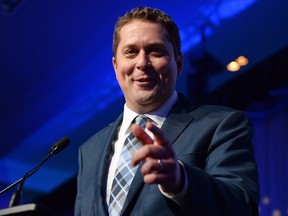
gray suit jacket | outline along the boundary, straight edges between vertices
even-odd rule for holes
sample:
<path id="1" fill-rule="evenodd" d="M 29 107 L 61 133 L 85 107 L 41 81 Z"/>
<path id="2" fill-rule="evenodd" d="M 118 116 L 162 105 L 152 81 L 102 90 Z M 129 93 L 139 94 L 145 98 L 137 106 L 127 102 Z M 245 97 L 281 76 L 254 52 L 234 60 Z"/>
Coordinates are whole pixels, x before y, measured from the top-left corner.
<path id="1" fill-rule="evenodd" d="M 246 116 L 242 112 L 219 106 L 194 106 L 182 95 L 169 114 L 162 127 L 165 134 L 172 144 L 178 159 L 182 161 L 187 172 L 188 188 L 185 196 L 180 205 L 162 195 L 157 186 L 144 184 L 139 168 L 134 178 L 121 215 L 149 216 L 194 215 L 211 216 L 215 215 L 230 216 L 258 215 L 258 203 L 259 199 L 258 176 L 251 139 L 252 129 Z M 103 216 L 107 215 L 106 190 L 107 173 L 111 151 L 111 144 L 117 132 L 118 127 L 122 120 L 121 114 L 116 121 L 93 136 L 79 148 L 79 160 L 78 191 L 75 206 L 75 216 L 89 216 L 96 215 Z"/>

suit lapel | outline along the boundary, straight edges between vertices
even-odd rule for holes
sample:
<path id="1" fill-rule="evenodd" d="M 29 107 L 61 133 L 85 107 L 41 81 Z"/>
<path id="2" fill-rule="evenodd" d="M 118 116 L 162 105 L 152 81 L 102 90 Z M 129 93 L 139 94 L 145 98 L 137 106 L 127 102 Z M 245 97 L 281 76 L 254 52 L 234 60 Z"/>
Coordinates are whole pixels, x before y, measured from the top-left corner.
<path id="1" fill-rule="evenodd" d="M 110 130 L 107 130 L 106 135 L 107 139 L 103 142 L 103 152 L 101 160 L 100 158 L 100 163 L 99 170 L 97 178 L 98 178 L 97 182 L 100 184 L 99 187 L 101 190 L 98 194 L 94 194 L 97 196 L 95 200 L 101 200 L 101 203 L 99 203 L 99 208 L 101 208 L 101 212 L 108 215 L 108 210 L 106 200 L 106 194 L 107 178 L 108 168 L 110 164 L 109 162 L 110 158 L 109 158 L 111 151 L 112 144 L 111 146 L 111 144 L 115 138 L 118 128 L 119 125 L 122 120 L 123 116 L 121 114 L 114 123 L 110 126 Z"/>
<path id="2" fill-rule="evenodd" d="M 185 129 L 193 119 L 193 116 L 188 116 L 184 114 L 171 114 L 171 116 L 165 120 L 165 122 L 162 127 L 163 133 L 164 131 L 165 137 L 171 142 L 169 143 L 173 144 Z"/>
<path id="3" fill-rule="evenodd" d="M 179 99 L 175 105 L 172 109 L 170 113 L 167 117 L 161 129 L 162 129 L 166 137 L 170 142 L 172 144 L 174 143 L 181 134 L 194 118 L 192 115 L 190 115 L 186 114 L 195 108 L 192 103 L 183 96 L 179 94 Z"/>

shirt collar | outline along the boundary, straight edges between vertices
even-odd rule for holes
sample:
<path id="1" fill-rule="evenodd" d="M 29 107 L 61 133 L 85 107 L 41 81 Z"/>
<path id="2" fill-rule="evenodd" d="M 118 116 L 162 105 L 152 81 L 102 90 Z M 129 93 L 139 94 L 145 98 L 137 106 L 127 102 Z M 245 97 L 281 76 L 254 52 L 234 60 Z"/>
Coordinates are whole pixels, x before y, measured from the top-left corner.
<path id="1" fill-rule="evenodd" d="M 157 109 L 153 111 L 148 113 L 144 113 L 144 115 L 148 117 L 160 128 L 163 124 L 169 112 L 172 108 L 173 106 L 176 102 L 178 98 L 176 91 L 174 91 L 174 92 L 170 98 L 160 107 Z M 124 106 L 123 119 L 120 131 L 119 132 L 119 136 L 124 135 L 130 132 L 130 126 L 135 117 L 139 115 L 139 114 L 133 111 L 127 107 L 126 102 Z"/>

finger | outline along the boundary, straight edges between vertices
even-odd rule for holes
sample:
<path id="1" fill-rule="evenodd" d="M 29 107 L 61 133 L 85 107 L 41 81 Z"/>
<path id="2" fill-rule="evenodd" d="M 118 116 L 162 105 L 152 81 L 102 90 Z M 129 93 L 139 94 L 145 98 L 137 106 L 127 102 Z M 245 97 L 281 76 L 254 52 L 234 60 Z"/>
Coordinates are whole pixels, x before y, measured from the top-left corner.
<path id="1" fill-rule="evenodd" d="M 131 126 L 131 130 L 134 135 L 143 145 L 148 144 L 152 144 L 153 142 L 153 141 L 150 136 L 146 133 L 142 127 L 136 124 L 134 124 Z"/>
<path id="2" fill-rule="evenodd" d="M 167 185 L 167 179 L 169 179 L 169 175 L 164 173 L 163 174 L 159 173 L 150 173 L 146 175 L 145 175 L 143 179 L 146 184 L 160 184 L 160 185 L 166 182 Z"/>
<path id="3" fill-rule="evenodd" d="M 178 194 L 181 190 L 183 187 L 183 178 L 184 178 L 182 174 L 180 165 L 179 163 L 175 163 L 172 161 L 168 162 L 173 166 L 169 168 L 168 163 L 167 165 L 168 160 L 165 160 L 165 164 L 163 166 L 160 171 L 156 171 L 149 173 L 149 172 L 144 175 L 141 167 L 141 171 L 142 173 L 144 178 L 144 182 L 148 184 L 158 184 L 161 186 L 162 190 L 173 194 Z M 154 168 L 155 166 L 156 165 L 151 166 Z"/>
<path id="4" fill-rule="evenodd" d="M 158 161 L 160 160 L 153 159 L 150 159 L 146 160 L 146 161 L 141 168 L 141 172 L 143 176 L 144 176 L 151 173 L 158 173 L 162 170 L 161 169 L 159 162 Z"/>
<path id="5" fill-rule="evenodd" d="M 175 160 L 169 159 L 147 159 L 146 161 L 141 168 L 141 172 L 144 176 L 145 175 L 152 173 L 174 173 L 177 168 L 176 167 L 178 162 L 175 162 Z"/>
<path id="6" fill-rule="evenodd" d="M 167 140 L 165 138 L 163 131 L 155 125 L 150 122 L 148 122 L 146 128 L 147 126 L 147 129 L 153 133 L 154 137 L 155 144 L 158 144 L 164 146 L 168 144 Z"/>
<path id="7" fill-rule="evenodd" d="M 151 131 L 153 133 L 154 137 L 154 144 L 163 146 L 164 148 L 165 146 L 166 151 L 168 151 L 171 157 L 175 157 L 175 153 L 170 142 L 166 139 L 163 131 L 155 125 L 149 122 L 148 124 L 147 122 L 147 129 Z"/>
<path id="8" fill-rule="evenodd" d="M 131 165 L 134 166 L 138 164 L 143 160 L 147 160 L 150 158 L 167 158 L 169 157 L 169 153 L 163 146 L 159 145 L 147 145 L 147 144 L 143 146 L 132 156 L 131 163 Z"/>

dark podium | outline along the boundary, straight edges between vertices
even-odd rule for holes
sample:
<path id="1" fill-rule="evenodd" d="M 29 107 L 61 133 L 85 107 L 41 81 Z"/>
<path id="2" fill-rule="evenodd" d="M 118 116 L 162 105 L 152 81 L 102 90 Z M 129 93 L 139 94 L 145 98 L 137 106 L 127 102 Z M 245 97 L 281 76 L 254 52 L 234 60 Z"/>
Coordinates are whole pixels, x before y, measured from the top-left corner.
<path id="1" fill-rule="evenodd" d="M 43 206 L 33 203 L 29 204 L 25 204 L 13 207 L 2 209 L 0 209 L 0 216 L 60 216 L 60 214 L 56 213 L 53 211 Z"/>

